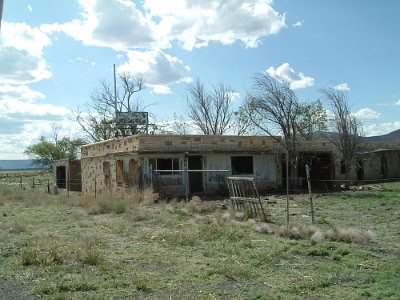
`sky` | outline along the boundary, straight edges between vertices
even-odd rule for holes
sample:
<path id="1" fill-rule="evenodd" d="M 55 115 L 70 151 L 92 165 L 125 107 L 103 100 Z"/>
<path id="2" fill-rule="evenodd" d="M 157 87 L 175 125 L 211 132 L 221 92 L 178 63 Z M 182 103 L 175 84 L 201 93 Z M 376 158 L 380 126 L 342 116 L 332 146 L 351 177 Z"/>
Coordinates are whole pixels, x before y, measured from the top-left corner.
<path id="1" fill-rule="evenodd" d="M 141 74 L 146 82 L 146 89 L 137 96 L 158 123 L 170 121 L 176 115 L 188 119 L 185 94 L 188 84 L 198 79 L 208 87 L 221 82 L 232 87 L 234 91 L 234 107 L 239 107 L 252 87 L 254 74 L 265 72 L 279 80 L 286 80 L 302 102 L 309 102 L 323 97 L 319 90 L 330 87 L 347 92 L 353 114 L 362 121 L 365 136 L 385 134 L 400 128 L 400 1 L 394 0 L 375 1 L 369 0 L 219 0 L 138 0 L 4 0 L 0 34 L 0 159 L 25 159 L 24 150 L 38 141 L 42 135 L 51 139 L 54 125 L 60 128 L 60 135 L 74 137 L 79 136 L 80 131 L 74 119 L 74 112 L 82 111 L 101 80 L 113 81 L 113 63 L 118 73 L 126 71 L 136 75 Z"/>

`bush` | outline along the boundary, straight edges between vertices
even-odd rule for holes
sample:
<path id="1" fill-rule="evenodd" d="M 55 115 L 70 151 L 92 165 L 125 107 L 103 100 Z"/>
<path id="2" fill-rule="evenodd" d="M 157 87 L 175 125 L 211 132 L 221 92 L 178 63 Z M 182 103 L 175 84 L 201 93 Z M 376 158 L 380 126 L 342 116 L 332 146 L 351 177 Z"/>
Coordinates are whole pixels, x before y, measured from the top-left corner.
<path id="1" fill-rule="evenodd" d="M 211 213 L 215 211 L 217 207 L 216 203 L 211 201 L 205 202 L 207 201 L 202 201 L 200 197 L 196 196 L 193 196 L 191 200 L 185 204 L 185 207 L 188 211 L 201 214 L 206 214 Z"/>
<path id="2" fill-rule="evenodd" d="M 39 260 L 40 253 L 39 249 L 33 247 L 31 248 L 26 248 L 22 249 L 20 256 L 21 256 L 21 264 L 25 266 L 35 265 L 39 265 L 40 263 L 40 258 Z"/>

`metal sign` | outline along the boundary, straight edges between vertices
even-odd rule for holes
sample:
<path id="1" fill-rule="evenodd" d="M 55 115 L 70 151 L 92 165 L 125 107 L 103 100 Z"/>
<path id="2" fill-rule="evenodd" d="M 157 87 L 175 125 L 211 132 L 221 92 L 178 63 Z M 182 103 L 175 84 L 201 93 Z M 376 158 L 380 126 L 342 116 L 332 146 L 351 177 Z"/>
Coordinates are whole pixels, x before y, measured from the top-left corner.
<path id="1" fill-rule="evenodd" d="M 117 112 L 116 115 L 116 124 L 119 125 L 127 125 L 125 126 L 134 125 L 148 125 L 148 112 Z"/>

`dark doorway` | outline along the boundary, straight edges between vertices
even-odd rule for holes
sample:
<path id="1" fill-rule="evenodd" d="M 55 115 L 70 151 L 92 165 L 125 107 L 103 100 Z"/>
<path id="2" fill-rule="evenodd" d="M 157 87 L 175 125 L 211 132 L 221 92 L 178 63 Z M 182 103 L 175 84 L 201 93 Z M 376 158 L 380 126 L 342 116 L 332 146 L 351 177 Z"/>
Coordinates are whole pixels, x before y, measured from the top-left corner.
<path id="1" fill-rule="evenodd" d="M 361 160 L 360 159 L 357 163 L 357 180 L 361 181 L 364 180 L 364 174 L 363 161 Z"/>
<path id="2" fill-rule="evenodd" d="M 192 172 L 189 170 L 202 170 L 203 168 L 203 157 L 201 156 L 189 156 L 188 159 L 189 181 L 189 192 L 192 193 L 196 193 L 203 192 L 203 179 L 202 181 L 203 176 L 202 172 Z"/>
<path id="3" fill-rule="evenodd" d="M 56 169 L 56 184 L 59 188 L 64 189 L 66 188 L 66 167 L 64 166 L 57 166 Z"/>
<path id="4" fill-rule="evenodd" d="M 303 152 L 299 154 L 298 174 L 299 178 L 301 178 L 299 186 L 303 188 L 307 188 L 306 171 L 306 164 L 310 165 L 310 177 L 313 187 L 323 189 L 329 188 L 331 185 L 331 181 L 333 178 L 333 161 L 331 153 L 322 153 Z"/>
<path id="5" fill-rule="evenodd" d="M 381 170 L 382 178 L 385 179 L 387 178 L 387 173 L 388 169 L 387 160 L 386 156 L 383 154 L 382 153 L 381 160 Z"/>

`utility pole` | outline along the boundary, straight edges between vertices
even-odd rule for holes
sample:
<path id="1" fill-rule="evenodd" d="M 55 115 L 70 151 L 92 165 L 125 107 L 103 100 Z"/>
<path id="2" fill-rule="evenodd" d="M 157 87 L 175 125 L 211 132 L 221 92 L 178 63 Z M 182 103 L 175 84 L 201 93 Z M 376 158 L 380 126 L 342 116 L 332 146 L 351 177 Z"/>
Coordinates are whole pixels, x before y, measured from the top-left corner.
<path id="1" fill-rule="evenodd" d="M 113 71 L 114 87 L 114 102 L 115 114 L 115 118 L 116 116 L 118 111 L 117 106 L 117 98 L 116 81 L 116 68 L 114 63 L 113 66 Z"/>
<path id="2" fill-rule="evenodd" d="M 2 0 L 0 0 L 0 31 L 1 29 L 1 22 L 2 18 L 3 4 L 4 1 Z"/>

